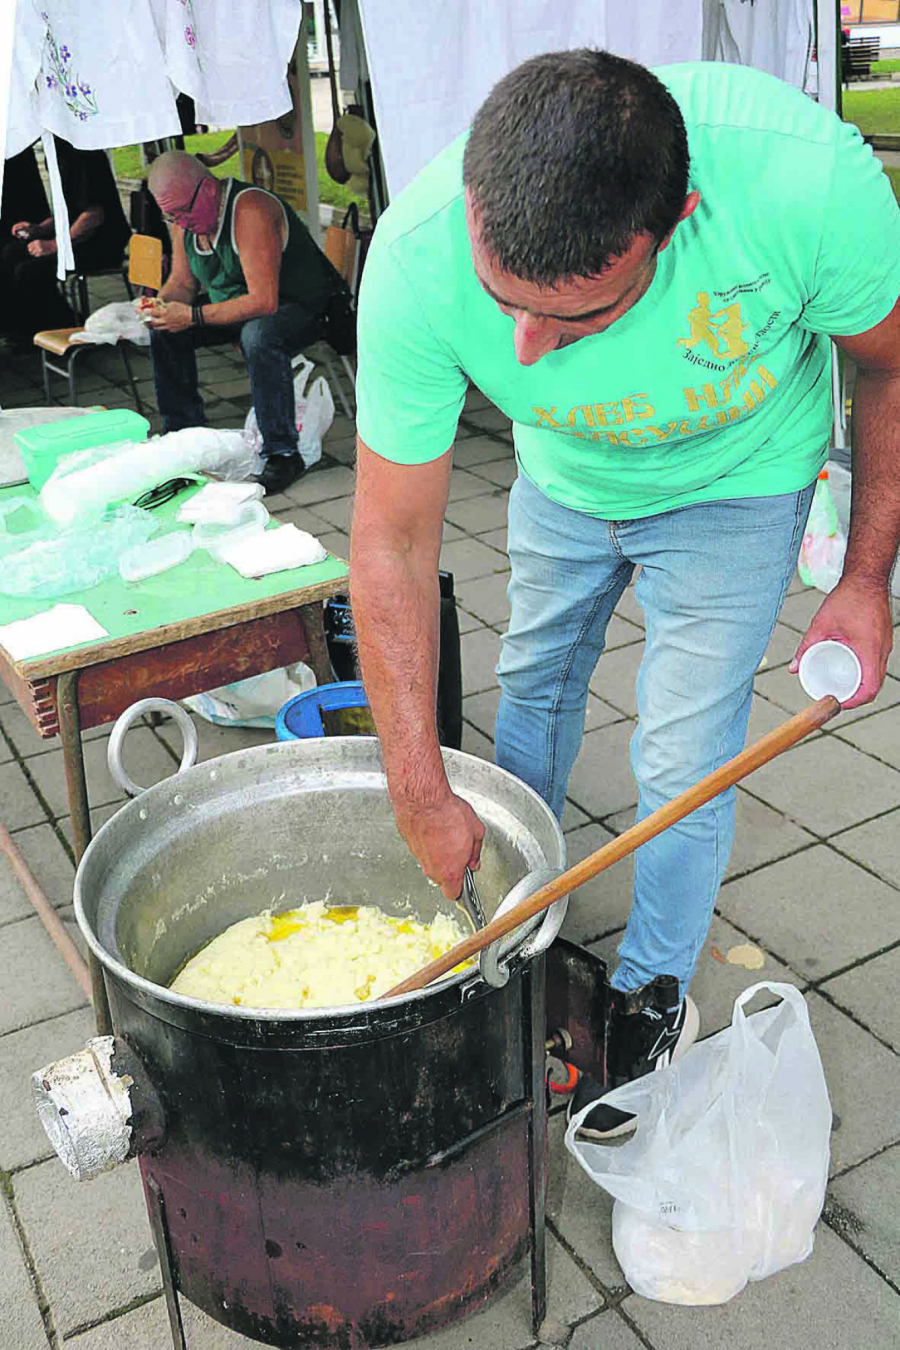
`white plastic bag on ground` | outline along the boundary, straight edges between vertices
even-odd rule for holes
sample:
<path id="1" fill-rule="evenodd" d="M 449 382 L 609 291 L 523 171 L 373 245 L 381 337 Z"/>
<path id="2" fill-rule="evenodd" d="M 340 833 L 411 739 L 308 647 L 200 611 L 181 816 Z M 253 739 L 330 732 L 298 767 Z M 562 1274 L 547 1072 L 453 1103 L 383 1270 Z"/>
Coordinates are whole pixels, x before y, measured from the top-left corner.
<path id="1" fill-rule="evenodd" d="M 306 468 L 310 468 L 322 458 L 322 442 L 333 421 L 334 407 L 333 398 L 327 381 L 321 376 L 314 381 L 307 397 L 306 386 L 315 364 L 305 357 L 301 357 L 296 360 L 294 382 L 295 417 L 298 433 L 298 450 L 302 457 Z M 262 450 L 262 439 L 258 426 L 255 410 L 252 406 L 245 421 L 244 433 L 250 443 L 259 454 Z"/>
<path id="2" fill-rule="evenodd" d="M 829 460 L 825 466 L 828 473 L 828 485 L 835 508 L 839 529 L 845 539 L 849 533 L 849 528 L 852 482 L 851 470 L 834 460 Z M 900 562 L 893 571 L 891 587 L 892 595 L 900 597 Z"/>
<path id="3" fill-rule="evenodd" d="M 846 528 L 842 527 L 829 481 L 829 469 L 825 468 L 818 477 L 798 559 L 798 572 L 804 584 L 828 593 L 836 586 L 841 577 L 847 540 Z"/>
<path id="4" fill-rule="evenodd" d="M 143 346 L 150 346 L 150 337 L 147 327 L 136 312 L 132 302 L 117 302 L 108 304 L 93 312 L 87 319 L 82 332 L 73 334 L 72 341 L 80 343 L 105 344 L 115 344 L 122 338 Z"/>
<path id="5" fill-rule="evenodd" d="M 334 403 L 330 388 L 324 377 L 320 376 L 313 383 L 302 409 L 298 407 L 297 418 L 299 437 L 299 451 L 307 468 L 319 461 L 322 455 L 322 442 L 333 421 L 334 413 Z"/>
<path id="6" fill-rule="evenodd" d="M 276 715 L 283 705 L 296 695 L 316 687 L 317 682 L 313 670 L 299 662 L 292 666 L 271 671 L 183 699 L 184 704 L 211 723 L 222 726 L 274 729 Z"/>
<path id="7" fill-rule="evenodd" d="M 589 1107 L 571 1119 L 565 1145 L 591 1178 L 615 1197 L 612 1245 L 629 1285 L 640 1295 L 659 1301 L 692 1305 L 725 1303 L 746 1285 L 809 1257 L 814 1229 L 824 1202 L 830 1151 L 831 1109 L 821 1063 L 803 996 L 793 985 L 766 982 L 753 986 L 736 1000 L 731 1027 L 694 1046 L 681 1061 L 610 1092 L 607 1101 L 638 1116 L 638 1128 L 630 1141 L 618 1147 L 579 1140 L 575 1134 Z M 747 1017 L 743 1006 L 763 988 L 781 997 L 782 1003 Z"/>

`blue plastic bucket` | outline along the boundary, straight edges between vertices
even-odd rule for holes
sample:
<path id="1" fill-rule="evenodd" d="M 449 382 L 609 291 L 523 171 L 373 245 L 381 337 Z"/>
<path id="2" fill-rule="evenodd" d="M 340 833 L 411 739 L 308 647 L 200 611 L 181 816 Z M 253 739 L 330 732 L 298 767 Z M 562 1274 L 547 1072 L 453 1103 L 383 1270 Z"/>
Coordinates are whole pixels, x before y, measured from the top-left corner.
<path id="1" fill-rule="evenodd" d="M 305 739 L 325 736 L 322 713 L 342 709 L 365 708 L 370 707 L 361 681 L 348 681 L 323 685 L 296 696 L 287 702 L 277 713 L 275 726 L 277 740 Z"/>

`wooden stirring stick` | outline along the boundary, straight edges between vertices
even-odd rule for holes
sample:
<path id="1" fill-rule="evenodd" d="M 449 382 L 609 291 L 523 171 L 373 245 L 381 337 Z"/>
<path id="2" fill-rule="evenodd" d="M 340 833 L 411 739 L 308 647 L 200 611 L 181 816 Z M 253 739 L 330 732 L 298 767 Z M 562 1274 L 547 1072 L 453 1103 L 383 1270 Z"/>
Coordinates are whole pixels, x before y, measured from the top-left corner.
<path id="1" fill-rule="evenodd" d="M 387 998 L 416 991 L 444 975 L 465 959 L 475 956 L 483 949 L 635 850 L 640 846 L 718 795 L 836 716 L 842 706 L 832 695 L 826 695 L 759 740 L 691 787 L 520 903 L 382 995 Z"/>

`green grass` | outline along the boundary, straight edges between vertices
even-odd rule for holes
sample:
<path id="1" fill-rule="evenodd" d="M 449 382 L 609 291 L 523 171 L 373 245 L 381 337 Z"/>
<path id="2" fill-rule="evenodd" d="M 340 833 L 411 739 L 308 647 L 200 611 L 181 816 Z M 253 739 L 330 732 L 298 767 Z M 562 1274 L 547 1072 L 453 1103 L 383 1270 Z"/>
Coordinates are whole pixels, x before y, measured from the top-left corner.
<path id="1" fill-rule="evenodd" d="M 900 59 L 884 59 L 872 63 L 871 70 L 874 73 L 888 73 L 900 71 Z"/>
<path id="2" fill-rule="evenodd" d="M 860 91 L 844 91 L 842 95 L 842 113 L 844 120 L 855 124 L 863 134 L 900 134 L 900 85 L 882 90 Z"/>
<path id="3" fill-rule="evenodd" d="M 900 202 L 900 168 L 886 166 L 885 171 L 891 182 L 894 193 L 896 199 Z"/>
<path id="4" fill-rule="evenodd" d="M 322 203 L 344 210 L 352 201 L 358 201 L 362 210 L 367 212 L 367 204 L 364 198 L 358 198 L 345 186 L 335 183 L 328 175 L 324 166 L 324 155 L 328 137 L 324 132 L 315 132 L 319 198 Z M 145 173 L 139 145 L 130 145 L 113 149 L 111 153 L 117 179 L 141 179 Z M 218 148 L 227 140 L 229 133 L 225 131 L 185 137 L 185 148 L 192 153 L 207 153 Z M 241 176 L 239 159 L 236 154 L 211 170 L 217 177 Z"/>

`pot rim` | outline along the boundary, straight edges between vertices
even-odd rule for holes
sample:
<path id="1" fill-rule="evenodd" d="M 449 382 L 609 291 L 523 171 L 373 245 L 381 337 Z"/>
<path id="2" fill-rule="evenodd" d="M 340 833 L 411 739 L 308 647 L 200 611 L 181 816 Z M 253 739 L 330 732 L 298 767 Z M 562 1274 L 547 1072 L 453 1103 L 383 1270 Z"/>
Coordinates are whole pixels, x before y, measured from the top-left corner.
<path id="1" fill-rule="evenodd" d="M 113 828 L 121 828 L 121 817 L 130 812 L 139 816 L 140 804 L 147 795 L 174 781 L 180 781 L 234 756 L 256 758 L 272 752 L 273 745 L 265 744 L 229 752 L 175 774 L 147 789 L 121 807 L 94 835 L 77 868 L 74 884 L 74 911 L 79 928 L 93 954 L 105 969 L 118 980 L 151 998 L 181 1008 L 187 1013 L 201 1013 L 227 1021 L 313 1023 L 328 1019 L 353 1019 L 372 1011 L 396 1009 L 444 993 L 454 985 L 460 986 L 460 1000 L 472 996 L 466 992 L 468 986 L 487 985 L 477 964 L 469 970 L 451 973 L 411 993 L 371 1001 L 304 1009 L 288 1009 L 238 1006 L 216 1003 L 177 993 L 138 974 L 115 957 L 100 943 L 86 914 L 83 893 L 83 874 L 92 852 L 97 851 L 103 836 Z M 472 761 L 515 783 L 516 789 L 534 800 L 552 823 L 560 849 L 561 861 L 565 856 L 564 836 L 559 822 L 536 791 L 505 769 L 464 751 L 441 747 L 446 762 Z M 302 741 L 274 742 L 287 751 L 302 745 Z M 375 738 L 335 737 L 331 741 L 351 740 L 361 742 Z M 453 791 L 465 797 L 457 784 Z"/>

